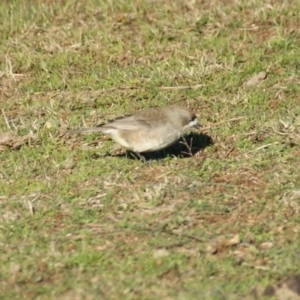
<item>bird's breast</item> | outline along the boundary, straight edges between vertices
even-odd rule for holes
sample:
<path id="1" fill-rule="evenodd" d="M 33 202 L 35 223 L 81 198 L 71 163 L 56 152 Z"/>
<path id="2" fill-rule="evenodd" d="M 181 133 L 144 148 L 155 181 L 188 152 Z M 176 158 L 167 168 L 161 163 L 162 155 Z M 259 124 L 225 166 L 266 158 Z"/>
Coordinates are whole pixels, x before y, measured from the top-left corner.
<path id="1" fill-rule="evenodd" d="M 173 128 L 169 128 L 165 127 L 167 128 L 162 128 L 146 130 L 135 130 L 137 131 L 119 130 L 111 131 L 110 134 L 113 140 L 117 143 L 125 148 L 139 153 L 144 152 L 150 152 L 160 150 L 165 148 L 171 145 L 178 140 L 181 136 L 181 132 Z"/>

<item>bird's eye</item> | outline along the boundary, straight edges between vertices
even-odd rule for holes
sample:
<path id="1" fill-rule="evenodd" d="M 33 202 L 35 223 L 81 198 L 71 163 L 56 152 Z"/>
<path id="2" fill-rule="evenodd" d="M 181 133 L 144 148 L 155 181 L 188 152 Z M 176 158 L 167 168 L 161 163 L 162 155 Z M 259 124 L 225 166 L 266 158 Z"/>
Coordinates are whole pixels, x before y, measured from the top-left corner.
<path id="1" fill-rule="evenodd" d="M 194 115 L 190 118 L 189 122 L 194 122 L 192 121 L 196 120 L 197 116 L 196 118 L 196 115 Z"/>

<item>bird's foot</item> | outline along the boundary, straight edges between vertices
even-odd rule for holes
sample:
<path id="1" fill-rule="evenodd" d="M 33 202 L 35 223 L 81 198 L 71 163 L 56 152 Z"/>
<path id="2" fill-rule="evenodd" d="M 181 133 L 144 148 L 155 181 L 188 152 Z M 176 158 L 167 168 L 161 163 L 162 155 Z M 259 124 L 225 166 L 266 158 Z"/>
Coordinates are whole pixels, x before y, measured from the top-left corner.
<path id="1" fill-rule="evenodd" d="M 129 154 L 136 159 L 138 159 L 144 163 L 147 163 L 147 161 L 146 157 L 141 154 L 137 152 L 130 151 Z"/>

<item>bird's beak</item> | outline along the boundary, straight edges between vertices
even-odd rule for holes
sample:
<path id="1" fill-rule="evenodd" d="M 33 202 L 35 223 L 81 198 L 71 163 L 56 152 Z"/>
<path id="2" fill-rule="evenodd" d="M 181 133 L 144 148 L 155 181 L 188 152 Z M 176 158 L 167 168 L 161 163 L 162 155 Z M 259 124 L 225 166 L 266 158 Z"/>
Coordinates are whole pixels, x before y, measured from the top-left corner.
<path id="1" fill-rule="evenodd" d="M 196 128 L 198 129 L 202 127 L 199 123 L 197 118 L 194 118 L 193 120 L 189 122 L 189 124 L 185 127 L 188 128 Z"/>
<path id="2" fill-rule="evenodd" d="M 197 129 L 201 129 L 202 125 L 201 124 L 197 122 L 193 127 Z"/>

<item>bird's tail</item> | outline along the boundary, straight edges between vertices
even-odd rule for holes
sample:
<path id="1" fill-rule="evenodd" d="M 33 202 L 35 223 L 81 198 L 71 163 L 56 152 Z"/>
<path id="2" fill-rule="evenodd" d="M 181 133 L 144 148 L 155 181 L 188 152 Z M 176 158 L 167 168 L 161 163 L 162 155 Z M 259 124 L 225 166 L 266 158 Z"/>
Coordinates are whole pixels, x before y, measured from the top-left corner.
<path id="1" fill-rule="evenodd" d="M 100 127 L 93 127 L 91 128 L 85 128 L 72 131 L 70 131 L 67 133 L 71 135 L 74 134 L 88 133 L 95 132 L 104 132 L 105 130 L 104 128 Z"/>

